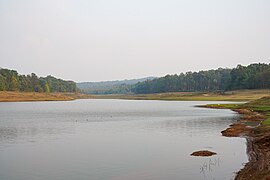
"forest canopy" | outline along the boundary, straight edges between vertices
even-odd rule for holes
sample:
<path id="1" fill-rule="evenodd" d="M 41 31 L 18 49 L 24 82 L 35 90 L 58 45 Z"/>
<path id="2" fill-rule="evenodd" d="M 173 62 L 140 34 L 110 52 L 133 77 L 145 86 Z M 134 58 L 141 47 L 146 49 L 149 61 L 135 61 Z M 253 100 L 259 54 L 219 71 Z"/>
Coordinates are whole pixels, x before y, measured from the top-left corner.
<path id="1" fill-rule="evenodd" d="M 238 65 L 236 68 L 231 69 L 227 69 L 220 68 L 216 70 L 201 71 L 197 72 L 192 72 L 182 73 L 178 75 L 167 75 L 164 77 L 137 83 L 131 89 L 132 92 L 137 94 L 160 93 L 167 92 L 200 91 L 222 91 L 244 89 L 263 89 L 270 88 L 270 64 L 257 63 L 255 64 L 251 64 L 247 66 Z"/>
<path id="2" fill-rule="evenodd" d="M 270 88 L 270 64 L 258 63 L 254 64 L 251 64 L 247 66 L 239 65 L 233 69 L 225 68 L 219 68 L 215 70 L 211 70 L 195 72 L 189 72 L 172 75 L 167 75 L 163 77 L 157 78 L 152 77 L 140 79 L 120 81 L 114 81 L 91 83 L 87 82 L 85 83 L 76 83 L 72 81 L 67 81 L 50 76 L 44 77 L 39 77 L 33 73 L 30 75 L 19 75 L 17 71 L 6 69 L 0 69 L 0 91 L 11 91 L 34 92 L 75 92 L 79 91 L 78 86 L 82 92 L 92 94 L 145 94 L 154 93 L 177 92 L 187 92 L 220 91 L 224 91 L 246 89 L 265 89 Z"/>
<path id="3" fill-rule="evenodd" d="M 52 76 L 43 77 L 39 77 L 35 74 L 33 73 L 30 75 L 21 75 L 16 71 L 15 70 L 3 69 L 0 68 L 0 91 L 12 91 L 33 92 L 75 92 L 78 90 L 76 86 L 76 83 L 72 81 L 67 81 L 60 79 L 58 79 Z"/>

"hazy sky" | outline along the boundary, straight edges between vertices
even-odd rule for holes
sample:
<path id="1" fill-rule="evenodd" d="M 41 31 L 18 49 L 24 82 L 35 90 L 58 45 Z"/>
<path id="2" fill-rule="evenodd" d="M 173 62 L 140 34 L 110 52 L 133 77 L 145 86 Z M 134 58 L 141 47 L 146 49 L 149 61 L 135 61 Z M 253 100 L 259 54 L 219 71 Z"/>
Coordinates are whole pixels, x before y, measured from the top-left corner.
<path id="1" fill-rule="evenodd" d="M 234 67 L 240 63 L 245 65 L 255 62 L 270 62 L 270 0 L 264 0 L 125 0 L 0 0 L 0 67 L 15 69 L 24 74 L 34 72 L 41 77 L 49 74 L 65 79 L 71 79 L 77 82 L 136 78 L 150 76 L 160 76 L 177 73 L 222 67 Z"/>

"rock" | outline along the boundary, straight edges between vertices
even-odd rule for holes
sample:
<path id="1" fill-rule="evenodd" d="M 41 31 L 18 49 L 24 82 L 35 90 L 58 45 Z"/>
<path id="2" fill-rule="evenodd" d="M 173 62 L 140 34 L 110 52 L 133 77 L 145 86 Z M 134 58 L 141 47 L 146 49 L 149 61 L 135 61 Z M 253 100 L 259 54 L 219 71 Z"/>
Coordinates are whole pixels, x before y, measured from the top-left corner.
<path id="1" fill-rule="evenodd" d="M 202 151 L 197 151 L 192 153 L 191 156 L 204 156 L 202 157 L 210 156 L 218 154 L 217 153 L 206 150 L 200 150 Z"/>

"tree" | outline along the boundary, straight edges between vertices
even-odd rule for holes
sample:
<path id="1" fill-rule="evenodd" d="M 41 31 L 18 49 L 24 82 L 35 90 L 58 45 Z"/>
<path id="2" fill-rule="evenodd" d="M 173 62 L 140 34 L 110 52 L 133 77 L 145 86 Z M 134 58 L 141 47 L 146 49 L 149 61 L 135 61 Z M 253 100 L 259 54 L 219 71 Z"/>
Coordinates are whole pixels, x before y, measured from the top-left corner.
<path id="1" fill-rule="evenodd" d="M 0 91 L 5 91 L 6 89 L 6 82 L 5 84 L 6 80 L 5 77 L 3 77 L 0 73 Z"/>
<path id="2" fill-rule="evenodd" d="M 233 90 L 240 89 L 269 88 L 269 74 L 270 64 L 265 64 L 258 63 L 256 64 L 251 64 L 247 66 L 238 65 L 236 68 L 230 69 L 226 69 L 220 68 L 216 70 L 212 70 L 195 72 L 188 72 L 184 74 L 182 73 L 178 75 L 167 75 L 163 77 L 148 81 L 141 82 L 134 85 L 131 90 L 134 93 L 140 94 L 168 92 L 195 91 L 216 91 Z"/>
<path id="3" fill-rule="evenodd" d="M 0 91 L 2 91 L 6 90 L 10 91 L 37 92 L 52 92 L 50 91 L 57 92 L 75 92 L 77 91 L 77 87 L 75 82 L 71 81 L 66 81 L 49 76 L 45 78 L 39 77 L 35 74 L 33 73 L 30 75 L 24 76 L 26 75 L 18 75 L 17 71 L 5 69 L 0 69 Z"/>

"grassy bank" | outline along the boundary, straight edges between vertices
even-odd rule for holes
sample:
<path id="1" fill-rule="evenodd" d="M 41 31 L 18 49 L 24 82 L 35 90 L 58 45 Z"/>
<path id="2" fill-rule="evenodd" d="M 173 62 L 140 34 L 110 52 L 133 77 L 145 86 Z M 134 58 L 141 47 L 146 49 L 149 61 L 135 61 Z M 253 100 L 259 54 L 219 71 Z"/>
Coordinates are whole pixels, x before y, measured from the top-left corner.
<path id="1" fill-rule="evenodd" d="M 160 100 L 181 101 L 248 101 L 258 99 L 265 96 L 269 96 L 270 95 L 270 91 L 269 89 L 267 90 L 247 90 L 231 91 L 223 93 L 205 92 L 175 92 L 169 93 L 147 94 L 142 94 L 120 95 L 93 95 L 94 98 L 101 99 L 120 99 L 141 100 Z"/>
<path id="2" fill-rule="evenodd" d="M 91 96 L 83 94 L 77 93 L 45 93 L 27 92 L 22 92 L 4 91 L 0 91 L 0 102 L 13 102 L 32 101 L 66 101 L 78 99 L 82 99 L 91 98 Z"/>
<path id="3" fill-rule="evenodd" d="M 251 101 L 247 103 L 241 104 L 211 104 L 200 106 L 203 107 L 213 108 L 222 109 L 231 109 L 240 113 L 240 114 L 244 114 L 249 115 L 259 113 L 264 117 L 264 121 L 262 121 L 262 125 L 270 125 L 270 95 Z"/>

